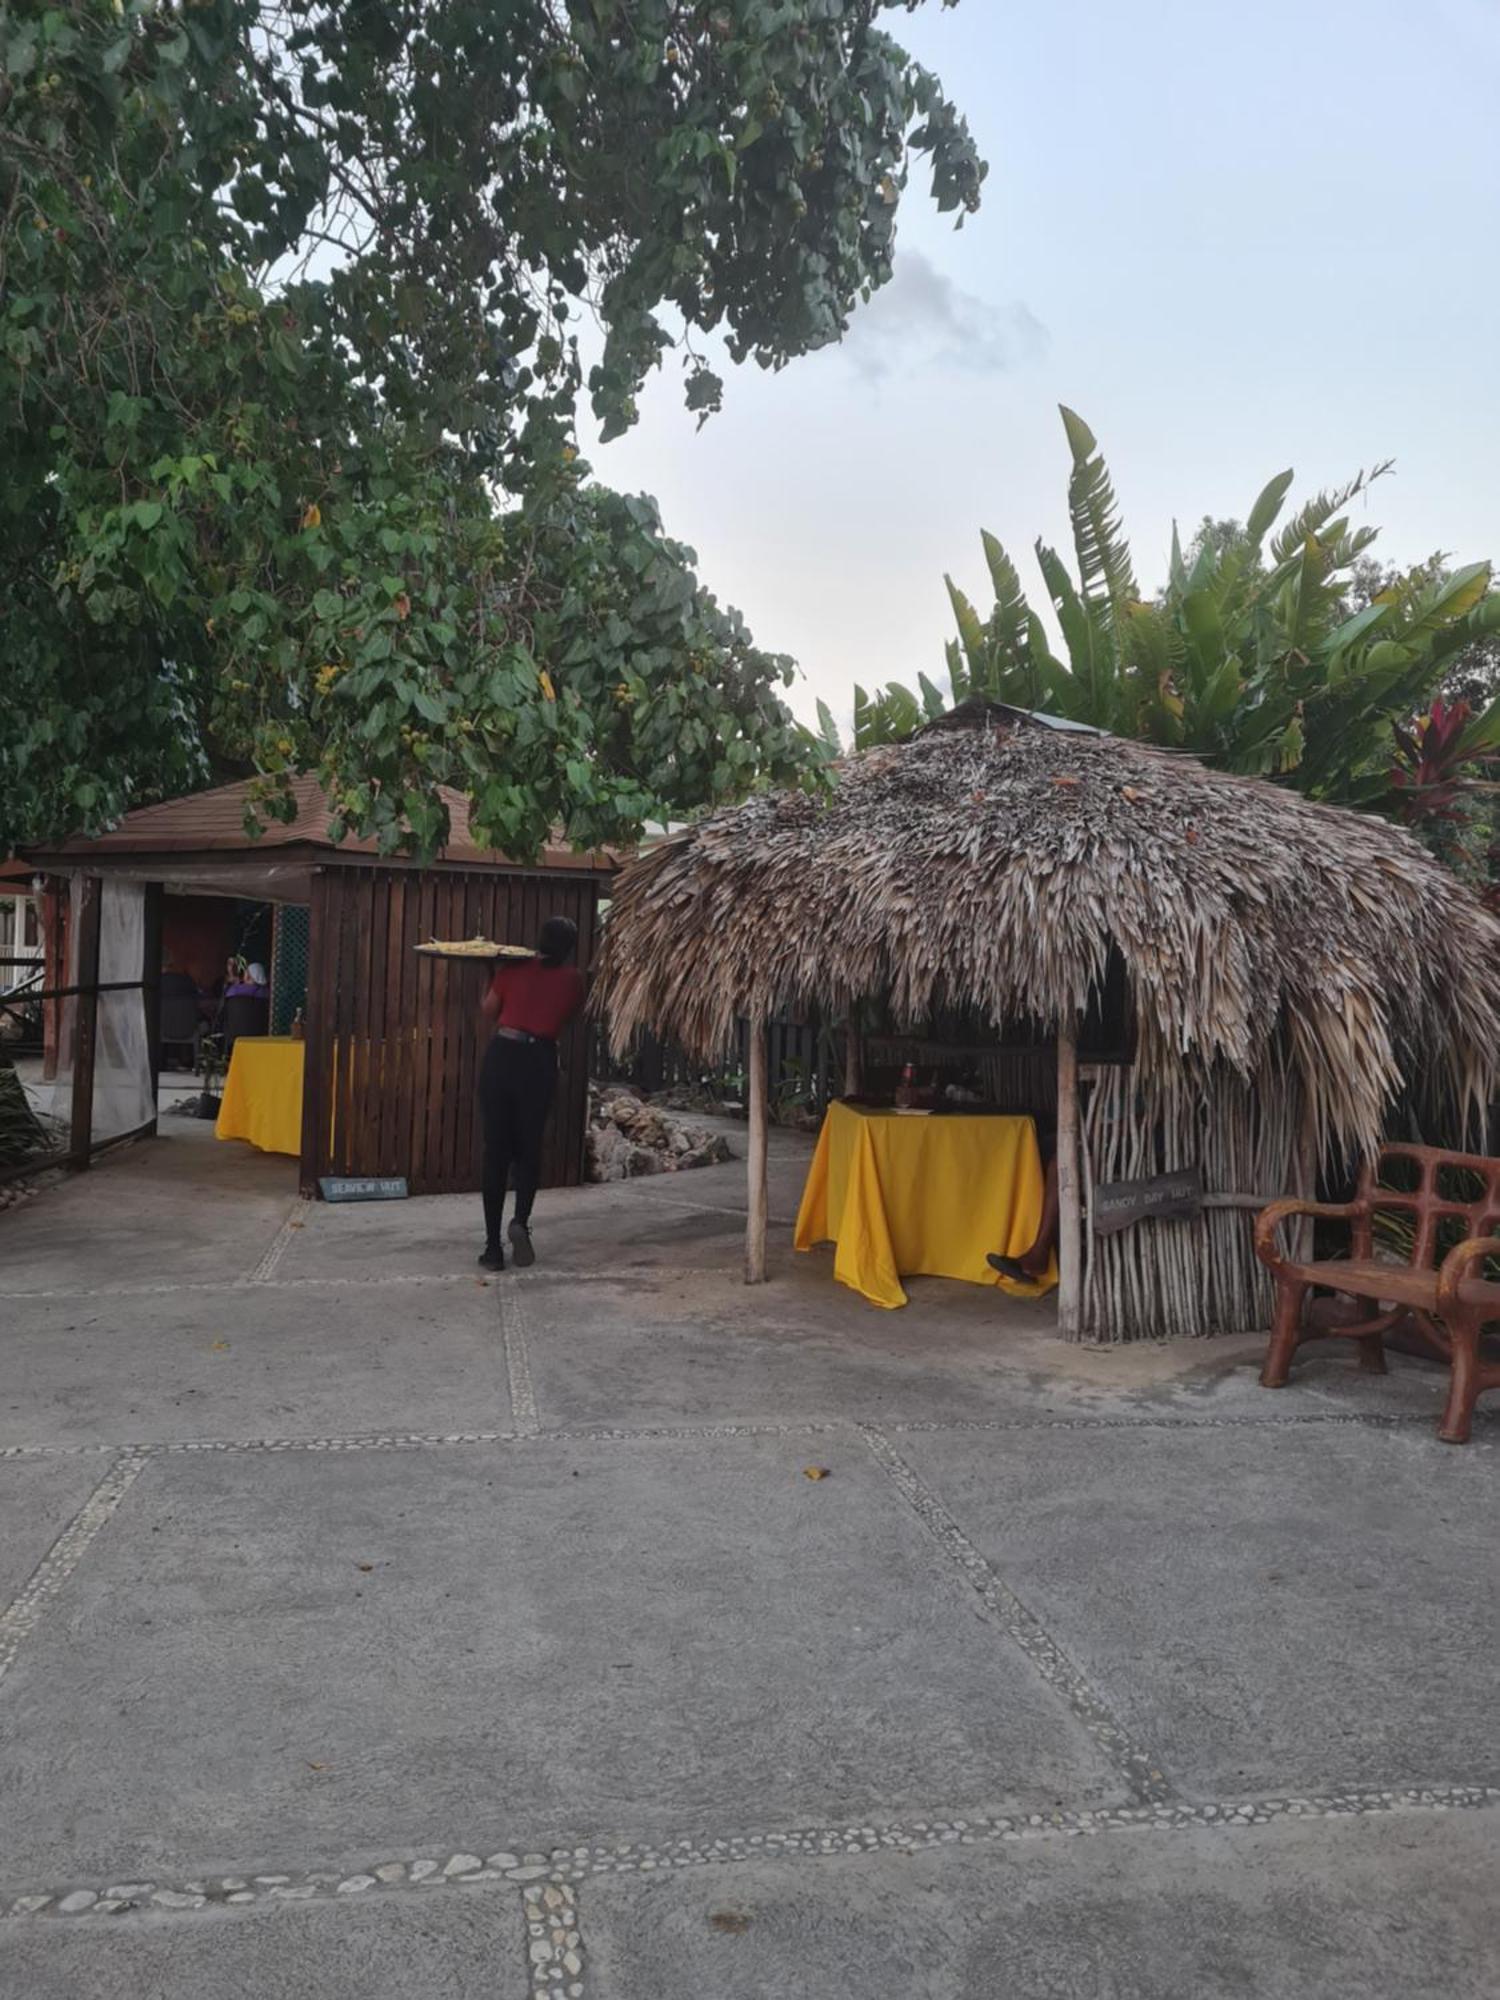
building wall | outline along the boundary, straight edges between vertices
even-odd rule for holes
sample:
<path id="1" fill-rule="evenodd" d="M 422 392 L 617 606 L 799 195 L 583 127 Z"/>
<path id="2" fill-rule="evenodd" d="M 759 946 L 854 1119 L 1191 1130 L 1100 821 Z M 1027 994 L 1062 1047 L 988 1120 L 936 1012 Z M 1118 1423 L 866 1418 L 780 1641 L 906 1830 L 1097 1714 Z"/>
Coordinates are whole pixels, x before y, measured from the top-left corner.
<path id="1" fill-rule="evenodd" d="M 425 959 L 413 948 L 422 941 L 486 936 L 498 942 L 532 942 L 549 914 L 567 914 L 579 925 L 579 963 L 587 968 L 594 950 L 598 894 L 596 881 L 578 874 L 333 867 L 315 875 L 311 911 L 306 1036 L 302 1184 L 309 1192 L 321 1175 L 405 1176 L 413 1193 L 469 1192 L 479 1187 L 481 1140 L 475 1100 L 479 1065 L 486 1039 L 478 1013 L 487 981 L 486 963 Z M 588 1033 L 579 1021 L 559 1048 L 559 1083 L 543 1157 L 543 1186 L 574 1185 L 582 1179 L 588 1081 Z"/>
<path id="2" fill-rule="evenodd" d="M 226 897 L 167 895 L 162 900 L 162 944 L 164 964 L 188 974 L 204 991 L 214 990 L 223 978 L 226 961 L 235 943 L 235 902 Z"/>

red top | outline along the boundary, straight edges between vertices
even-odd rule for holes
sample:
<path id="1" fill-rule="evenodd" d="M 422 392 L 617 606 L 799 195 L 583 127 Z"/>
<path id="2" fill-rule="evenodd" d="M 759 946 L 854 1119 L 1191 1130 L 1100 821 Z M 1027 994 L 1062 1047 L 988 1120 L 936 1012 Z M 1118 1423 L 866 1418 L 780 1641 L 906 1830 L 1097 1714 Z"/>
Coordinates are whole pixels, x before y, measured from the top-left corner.
<path id="1" fill-rule="evenodd" d="M 499 1002 L 498 1025 L 554 1041 L 581 1010 L 587 993 L 583 978 L 574 966 L 545 966 L 539 958 L 503 963 L 494 974 L 490 990 Z"/>

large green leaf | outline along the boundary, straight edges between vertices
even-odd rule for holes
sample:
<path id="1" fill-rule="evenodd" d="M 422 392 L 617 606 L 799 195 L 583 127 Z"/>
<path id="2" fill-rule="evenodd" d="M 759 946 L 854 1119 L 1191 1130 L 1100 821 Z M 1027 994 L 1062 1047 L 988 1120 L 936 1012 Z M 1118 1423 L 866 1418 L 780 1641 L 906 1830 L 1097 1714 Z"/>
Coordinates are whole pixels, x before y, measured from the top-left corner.
<path id="1" fill-rule="evenodd" d="M 1268 482 L 1253 504 L 1246 521 L 1246 533 L 1251 545 L 1257 548 L 1279 514 L 1294 476 L 1293 470 L 1289 468 Z"/>
<path id="2" fill-rule="evenodd" d="M 1085 599 L 1102 596 L 1115 616 L 1123 617 L 1126 605 L 1139 597 L 1128 546 L 1122 535 L 1118 503 L 1093 433 L 1078 415 L 1065 406 L 1059 406 L 1073 459 L 1069 485 L 1069 507 L 1078 562 L 1081 592 Z"/>

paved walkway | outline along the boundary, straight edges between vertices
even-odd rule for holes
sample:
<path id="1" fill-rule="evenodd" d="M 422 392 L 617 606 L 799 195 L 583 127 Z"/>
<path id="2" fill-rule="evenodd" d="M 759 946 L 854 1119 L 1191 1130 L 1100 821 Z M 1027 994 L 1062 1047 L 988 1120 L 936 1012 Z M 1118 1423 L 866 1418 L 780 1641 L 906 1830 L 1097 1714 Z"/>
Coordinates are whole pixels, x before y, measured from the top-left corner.
<path id="1" fill-rule="evenodd" d="M 1467 1451 L 1436 1443 L 1437 1378 L 1400 1358 L 1383 1381 L 1317 1358 L 1276 1398 L 1255 1386 L 1256 1341 L 1090 1352 L 1056 1343 L 1047 1311 L 967 1288 L 921 1283 L 906 1313 L 882 1314 L 834 1287 L 828 1260 L 776 1253 L 771 1286 L 741 1285 L 739 1168 L 543 1197 L 535 1272 L 481 1278 L 471 1201 L 312 1208 L 293 1199 L 293 1169 L 173 1121 L 173 1130 L 0 1221 L 0 1995 L 40 2000 L 964 2000 L 1004 1996 L 1478 1998 L 1500 1986 L 1500 1742 L 1492 1725 L 1500 1628 L 1493 1578 L 1500 1424 L 1486 1416 Z M 773 1215 L 790 1220 L 807 1149 L 787 1140 L 773 1160 Z"/>

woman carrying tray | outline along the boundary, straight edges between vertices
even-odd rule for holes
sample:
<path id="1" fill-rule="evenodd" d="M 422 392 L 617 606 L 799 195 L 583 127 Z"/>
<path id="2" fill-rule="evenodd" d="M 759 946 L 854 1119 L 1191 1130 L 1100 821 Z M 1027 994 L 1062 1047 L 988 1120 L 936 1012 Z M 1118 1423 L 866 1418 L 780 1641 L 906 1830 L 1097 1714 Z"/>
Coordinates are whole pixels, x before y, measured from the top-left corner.
<path id="1" fill-rule="evenodd" d="M 500 962 L 482 1002 L 484 1020 L 497 1024 L 481 1066 L 478 1091 L 483 1131 L 482 1188 L 486 1241 L 478 1263 L 490 1270 L 504 1269 L 503 1216 L 508 1181 L 513 1177 L 516 1199 L 509 1234 L 516 1266 L 527 1267 L 536 1261 L 529 1226 L 540 1169 L 543 1134 L 556 1082 L 558 1037 L 581 1010 L 587 989 L 573 961 L 578 931 L 571 918 L 552 916 L 542 925 L 536 957 Z"/>

